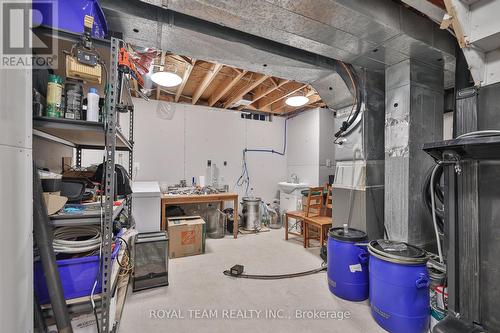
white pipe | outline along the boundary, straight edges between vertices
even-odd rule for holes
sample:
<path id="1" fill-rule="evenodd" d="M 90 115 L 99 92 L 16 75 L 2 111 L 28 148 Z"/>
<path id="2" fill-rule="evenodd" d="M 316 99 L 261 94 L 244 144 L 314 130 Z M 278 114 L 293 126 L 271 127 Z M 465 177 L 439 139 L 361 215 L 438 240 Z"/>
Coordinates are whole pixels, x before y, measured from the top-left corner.
<path id="1" fill-rule="evenodd" d="M 430 181 L 430 188 L 432 212 L 432 216 L 434 228 L 436 239 L 439 259 L 441 263 L 444 263 L 441 245 L 438 228 L 437 224 L 436 213 L 435 201 L 434 184 L 434 180 L 436 172 L 440 166 L 440 161 L 433 169 Z"/>

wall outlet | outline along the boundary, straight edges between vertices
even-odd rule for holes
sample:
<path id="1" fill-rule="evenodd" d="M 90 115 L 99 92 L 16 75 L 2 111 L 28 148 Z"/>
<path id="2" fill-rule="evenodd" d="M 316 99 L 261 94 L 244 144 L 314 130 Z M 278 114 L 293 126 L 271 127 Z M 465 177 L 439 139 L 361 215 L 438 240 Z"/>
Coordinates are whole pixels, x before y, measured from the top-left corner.
<path id="1" fill-rule="evenodd" d="M 136 173 L 137 172 L 140 170 L 140 164 L 139 162 L 135 162 L 133 163 L 133 167 Z"/>
<path id="2" fill-rule="evenodd" d="M 331 159 L 326 159 L 326 163 L 325 161 L 326 167 L 331 167 Z"/>

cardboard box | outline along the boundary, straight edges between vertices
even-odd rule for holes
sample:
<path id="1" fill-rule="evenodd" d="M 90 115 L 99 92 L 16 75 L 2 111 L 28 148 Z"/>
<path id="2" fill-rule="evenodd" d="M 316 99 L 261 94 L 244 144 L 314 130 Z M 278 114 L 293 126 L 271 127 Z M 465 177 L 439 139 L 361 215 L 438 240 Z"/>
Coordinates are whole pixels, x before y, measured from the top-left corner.
<path id="1" fill-rule="evenodd" d="M 205 221 L 199 216 L 183 216 L 181 217 L 168 218 L 169 251 L 169 258 L 175 258 L 205 253 L 205 238 L 206 230 Z"/>
<path id="2" fill-rule="evenodd" d="M 60 192 L 44 192 L 43 195 L 48 214 L 48 215 L 52 215 L 56 213 L 62 209 L 68 200 L 66 197 L 60 196 Z"/>

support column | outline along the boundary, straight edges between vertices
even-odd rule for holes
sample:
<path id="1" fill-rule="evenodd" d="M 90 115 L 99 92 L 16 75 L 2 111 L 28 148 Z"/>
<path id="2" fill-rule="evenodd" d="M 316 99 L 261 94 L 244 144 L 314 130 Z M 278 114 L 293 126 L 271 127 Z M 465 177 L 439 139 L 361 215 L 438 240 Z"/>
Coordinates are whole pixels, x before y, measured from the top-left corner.
<path id="1" fill-rule="evenodd" d="M 443 119 L 444 85 L 443 69 L 432 67 L 412 59 L 409 59 L 386 68 L 386 100 L 385 135 L 385 224 L 389 238 L 410 243 L 422 247 L 433 246 L 435 242 L 431 217 L 422 202 L 422 186 L 429 168 L 434 164 L 433 159 L 421 150 L 424 143 L 441 140 L 443 136 Z"/>

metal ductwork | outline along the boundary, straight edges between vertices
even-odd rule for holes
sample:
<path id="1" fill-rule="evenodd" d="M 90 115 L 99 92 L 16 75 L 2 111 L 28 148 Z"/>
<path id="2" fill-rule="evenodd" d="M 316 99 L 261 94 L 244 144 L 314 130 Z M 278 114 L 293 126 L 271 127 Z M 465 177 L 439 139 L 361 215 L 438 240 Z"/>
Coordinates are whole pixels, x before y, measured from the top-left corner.
<path id="1" fill-rule="evenodd" d="M 155 47 L 200 59 L 219 62 L 248 70 L 312 84 L 329 106 L 336 109 L 353 102 L 352 94 L 346 88 L 345 79 L 338 76 L 336 59 L 373 70 L 384 70 L 386 66 L 414 57 L 433 66 L 444 67 L 448 85 L 453 85 L 455 63 L 454 52 L 455 42 L 447 32 L 440 30 L 426 19 L 391 1 L 384 0 L 370 1 L 336 1 L 320 0 L 314 7 L 307 1 L 268 1 L 260 0 L 249 2 L 234 1 L 158 0 L 132 1 L 102 0 L 101 2 L 111 29 L 123 33 L 123 38 L 129 42 L 140 46 Z"/>
<path id="2" fill-rule="evenodd" d="M 234 0 L 141 0 L 146 3 L 241 31 L 302 50 L 306 50 L 319 55 L 340 60 L 372 70 L 385 70 L 385 67 L 412 58 L 432 66 L 445 67 L 445 86 L 452 86 L 455 63 L 455 39 L 446 31 L 440 30 L 438 25 L 430 23 L 428 19 L 393 1 L 385 0 L 316 0 L 312 6 L 310 0 L 256 0 L 251 2 Z"/>

